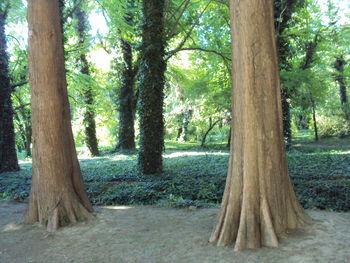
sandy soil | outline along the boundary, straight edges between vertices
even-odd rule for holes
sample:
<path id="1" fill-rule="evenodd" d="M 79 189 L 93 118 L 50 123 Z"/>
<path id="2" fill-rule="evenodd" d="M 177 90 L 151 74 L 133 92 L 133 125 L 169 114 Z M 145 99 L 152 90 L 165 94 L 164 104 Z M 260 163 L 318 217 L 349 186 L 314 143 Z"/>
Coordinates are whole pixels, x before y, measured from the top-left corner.
<path id="1" fill-rule="evenodd" d="M 112 262 L 117 263 L 124 262 L 129 263 L 138 262 L 143 263 L 172 262 L 177 263 L 206 262 L 214 263 L 235 262 L 283 263 L 288 262 L 299 263 L 334 262 L 332 263 L 350 262 L 350 213 L 339 213 L 320 211 L 307 211 L 316 222 L 307 228 L 290 233 L 286 236 L 282 237 L 280 247 L 276 249 L 266 248 L 236 253 L 232 247 L 217 247 L 207 242 L 219 209 L 199 209 L 195 210 L 146 207 L 96 207 L 98 219 L 92 222 L 79 224 L 72 227 L 63 228 L 54 234 L 47 234 L 41 225 L 26 225 L 20 224 L 26 205 L 12 202 L 0 202 L 0 263 L 24 263 L 28 262 L 43 263 L 91 262 L 96 263 Z"/>

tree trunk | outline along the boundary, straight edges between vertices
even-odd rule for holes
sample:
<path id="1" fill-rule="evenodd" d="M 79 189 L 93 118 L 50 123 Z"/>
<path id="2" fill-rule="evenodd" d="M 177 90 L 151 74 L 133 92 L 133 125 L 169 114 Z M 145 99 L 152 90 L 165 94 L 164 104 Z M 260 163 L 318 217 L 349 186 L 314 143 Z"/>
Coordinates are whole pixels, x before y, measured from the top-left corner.
<path id="1" fill-rule="evenodd" d="M 201 146 L 202 148 L 205 147 L 206 139 L 211 130 L 215 127 L 215 125 L 221 121 L 221 119 L 218 120 L 213 123 L 212 120 L 211 116 L 209 119 L 209 126 L 207 130 L 204 134 L 201 141 Z"/>
<path id="2" fill-rule="evenodd" d="M 138 161 L 140 172 L 147 174 L 155 174 L 162 172 L 162 154 L 164 147 L 164 129 L 163 110 L 164 90 L 166 63 L 164 59 L 165 48 L 164 27 L 164 0 L 142 0 L 142 7 L 143 17 L 141 55 L 139 77 L 139 105 L 140 127 L 140 145 Z"/>
<path id="3" fill-rule="evenodd" d="M 7 51 L 7 42 L 5 33 L 5 29 L 8 7 L 9 9 L 9 5 L 3 2 L 0 6 L 0 173 L 5 172 L 19 171 L 19 168 L 16 150 L 15 136 L 13 120 L 13 115 L 14 113 L 12 105 L 11 95 L 12 89 L 10 84 L 9 71 L 9 61 Z"/>
<path id="4" fill-rule="evenodd" d="M 315 102 L 312 98 L 311 100 L 312 110 L 313 123 L 314 129 L 315 141 L 318 141 L 319 140 L 318 133 L 317 123 L 316 116 L 316 109 Z"/>
<path id="5" fill-rule="evenodd" d="M 280 69 L 283 69 L 288 71 L 292 69 L 288 59 L 291 55 L 289 39 L 283 34 L 285 30 L 289 28 L 291 19 L 294 12 L 297 6 L 301 6 L 302 4 L 299 0 L 274 0 L 274 16 L 275 28 L 277 35 L 277 46 L 279 61 L 279 65 Z M 286 143 L 287 150 L 289 148 L 292 142 L 291 122 L 290 113 L 290 104 L 288 100 L 291 96 L 291 91 L 281 85 L 282 114 L 283 126 L 283 132 Z"/>
<path id="6" fill-rule="evenodd" d="M 180 141 L 185 142 L 188 140 L 188 128 L 193 114 L 193 110 L 189 109 L 184 113 L 183 125 L 181 131 Z"/>
<path id="7" fill-rule="evenodd" d="M 343 56 L 339 56 L 338 58 L 337 56 L 335 63 L 334 62 L 334 67 L 336 70 L 335 78 L 338 83 L 339 87 L 340 103 L 345 116 L 346 121 L 350 121 L 350 107 L 348 101 L 347 88 L 346 88 L 344 71 L 344 67 L 346 63 Z"/>
<path id="8" fill-rule="evenodd" d="M 31 153 L 32 133 L 32 129 L 31 114 L 30 110 L 27 106 L 22 100 L 20 96 L 15 94 L 15 96 L 18 102 L 19 106 L 16 111 L 14 117 L 17 122 L 17 127 L 19 128 L 20 132 L 19 132 L 23 142 L 24 148 L 26 153 L 26 157 L 31 157 Z"/>
<path id="9" fill-rule="evenodd" d="M 227 143 L 227 147 L 230 148 L 231 144 L 232 132 L 232 127 L 231 125 L 229 132 Z"/>
<path id="10" fill-rule="evenodd" d="M 95 111 L 94 108 L 94 98 L 93 87 L 89 82 L 84 88 L 83 93 L 84 96 L 83 100 L 85 104 L 84 118 L 83 121 L 85 128 L 85 138 L 86 144 L 92 156 L 99 156 L 98 141 L 96 135 Z M 80 0 L 76 0 L 75 7 L 75 15 L 78 21 L 76 31 L 77 29 L 79 45 L 81 49 L 79 58 L 80 70 L 81 73 L 87 76 L 90 76 L 90 72 L 89 65 L 86 55 L 87 51 L 86 45 L 88 40 L 87 38 L 89 25 L 88 26 L 87 16 L 85 12 L 82 8 L 83 2 Z"/>
<path id="11" fill-rule="evenodd" d="M 47 231 L 54 231 L 59 227 L 85 219 L 91 218 L 92 207 L 86 193 L 76 153 L 70 119 L 70 113 L 64 64 L 64 59 L 58 1 L 54 0 L 30 0 L 28 4 L 29 46 L 29 59 L 30 77 L 33 132 L 33 172 L 29 206 L 26 216 L 26 222 L 30 223 L 39 222 L 47 225 Z"/>
<path id="12" fill-rule="evenodd" d="M 117 148 L 120 150 L 127 150 L 125 151 L 135 150 L 135 132 L 134 128 L 135 112 L 135 99 L 134 90 L 135 86 L 136 70 L 134 70 L 132 60 L 133 56 L 132 47 L 130 43 L 122 38 L 121 45 L 124 62 L 124 66 L 122 74 L 122 79 L 120 91 L 119 96 L 119 142 Z"/>
<path id="13" fill-rule="evenodd" d="M 228 174 L 220 213 L 216 227 L 210 239 L 211 242 L 217 241 L 217 245 L 230 245 L 235 241 L 235 250 L 268 246 L 274 247 L 278 246 L 278 235 L 289 229 L 297 228 L 309 220 L 296 198 L 288 172 L 283 139 L 282 110 L 275 37 L 274 33 L 272 0 L 267 1 L 259 0 L 230 0 L 231 11 L 233 54 L 233 104 L 232 108 L 233 116 L 233 130 Z"/>

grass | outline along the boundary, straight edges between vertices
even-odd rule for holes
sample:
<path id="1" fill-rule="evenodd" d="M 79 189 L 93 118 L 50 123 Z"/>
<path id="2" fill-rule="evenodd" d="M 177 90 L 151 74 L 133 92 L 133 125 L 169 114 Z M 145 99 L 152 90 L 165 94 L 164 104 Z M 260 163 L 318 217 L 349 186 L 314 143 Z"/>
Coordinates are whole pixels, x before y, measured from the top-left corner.
<path id="1" fill-rule="evenodd" d="M 81 155 L 80 162 L 89 197 L 94 204 L 115 205 L 146 204 L 175 207 L 181 207 L 193 205 L 200 207 L 218 205 L 221 201 L 225 183 L 229 153 L 225 144 L 214 144 L 204 149 L 195 143 L 187 143 L 167 142 L 164 157 L 164 174 L 156 176 L 148 176 L 137 173 L 137 154 L 107 154 L 101 157 L 91 158 Z M 304 133 L 300 133 L 300 138 L 296 138 L 296 144 L 287 154 L 290 172 L 298 198 L 305 208 L 314 208 L 341 211 L 350 211 L 350 146 L 342 145 L 342 140 L 333 141 L 332 147 L 321 144 L 310 146 Z M 5 173 L 0 176 L 0 199 L 27 199 L 31 180 L 31 167 L 30 160 L 21 160 L 21 171 L 16 173 Z M 302 139 L 305 143 L 300 143 Z"/>

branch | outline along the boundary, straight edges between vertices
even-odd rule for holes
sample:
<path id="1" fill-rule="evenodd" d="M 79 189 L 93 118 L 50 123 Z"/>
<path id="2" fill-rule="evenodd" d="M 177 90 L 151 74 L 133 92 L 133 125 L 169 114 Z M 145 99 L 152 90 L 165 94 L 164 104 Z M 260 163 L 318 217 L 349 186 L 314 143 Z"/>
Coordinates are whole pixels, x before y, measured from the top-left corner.
<path id="1" fill-rule="evenodd" d="M 178 48 L 182 48 L 188 39 L 190 38 L 191 34 L 196 26 L 199 24 L 200 20 L 200 19 L 206 10 L 213 0 L 210 0 L 203 10 L 202 11 L 197 18 L 196 22 L 194 23 L 190 29 L 186 34 L 184 38 L 179 45 Z M 172 31 L 172 34 L 169 34 L 168 39 L 171 39 L 174 35 L 174 34 Z M 175 28 L 177 25 L 175 25 L 174 30 L 173 30 L 174 32 Z M 170 58 L 169 56 L 168 60 Z"/>
<path id="2" fill-rule="evenodd" d="M 28 81 L 23 81 L 25 82 L 22 82 L 11 85 L 11 90 L 14 90 L 18 87 L 24 86 L 24 85 L 28 84 Z"/>
<path id="3" fill-rule="evenodd" d="M 226 56 L 222 53 L 218 51 L 210 49 L 207 49 L 199 47 L 189 47 L 187 48 L 178 48 L 168 52 L 168 56 L 169 55 L 166 59 L 167 60 L 171 58 L 172 56 L 181 51 L 187 51 L 194 50 L 199 51 L 216 54 L 217 55 L 221 57 L 224 61 L 231 61 L 231 58 Z"/>

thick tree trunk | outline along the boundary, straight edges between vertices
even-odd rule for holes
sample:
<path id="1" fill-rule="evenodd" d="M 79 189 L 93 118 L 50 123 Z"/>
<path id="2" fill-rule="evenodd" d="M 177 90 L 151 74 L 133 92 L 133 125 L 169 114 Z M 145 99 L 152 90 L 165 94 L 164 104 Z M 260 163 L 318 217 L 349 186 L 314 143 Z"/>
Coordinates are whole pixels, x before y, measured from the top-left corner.
<path id="1" fill-rule="evenodd" d="M 135 132 L 134 128 L 135 112 L 135 99 L 134 90 L 135 86 L 136 70 L 134 70 L 132 60 L 133 56 L 131 44 L 127 40 L 121 39 L 121 45 L 124 62 L 124 66 L 122 74 L 122 79 L 120 91 L 119 96 L 119 142 L 117 146 L 118 150 L 127 150 L 125 151 L 135 150 Z"/>
<path id="2" fill-rule="evenodd" d="M 83 121 L 85 128 L 85 138 L 86 144 L 92 156 L 99 156 L 98 141 L 96 135 L 95 111 L 94 108 L 94 96 L 93 89 L 92 85 L 88 84 L 83 89 L 83 93 L 85 106 L 84 117 Z M 75 4 L 75 15 L 78 21 L 76 31 L 77 29 L 79 44 L 82 50 L 81 51 L 79 59 L 80 68 L 80 72 L 85 75 L 90 76 L 90 72 L 89 65 L 86 55 L 87 51 L 86 47 L 87 37 L 89 25 L 88 26 L 87 16 L 85 12 L 82 8 L 82 0 L 77 0 Z"/>
<path id="3" fill-rule="evenodd" d="M 142 0 L 142 6 L 143 18 L 141 56 L 139 76 L 139 105 L 140 127 L 140 146 L 138 162 L 140 171 L 146 174 L 155 174 L 162 172 L 162 154 L 164 147 L 164 127 L 163 112 L 164 88 L 166 64 L 164 58 L 165 49 L 164 26 L 164 0 Z"/>
<path id="4" fill-rule="evenodd" d="M 8 61 L 7 46 L 7 42 L 5 32 L 5 28 L 7 13 L 9 6 L 5 3 L 0 4 L 0 173 L 5 172 L 18 171 L 19 169 L 18 161 L 17 157 L 15 141 L 15 136 L 13 120 L 13 110 L 11 96 L 12 89 L 10 83 Z"/>
<path id="5" fill-rule="evenodd" d="M 80 170 L 75 148 L 70 120 L 70 114 L 65 73 L 58 1 L 54 0 L 30 0 L 28 4 L 29 44 L 29 69 L 32 103 L 33 143 L 33 172 L 29 206 L 26 217 L 26 222 L 30 223 L 39 222 L 47 225 L 48 231 L 54 231 L 59 227 L 85 219 L 91 218 L 92 207 L 86 193 Z"/>
<path id="6" fill-rule="evenodd" d="M 231 8 L 233 48 L 233 74 L 234 78 L 233 93 L 233 135 L 227 180 L 220 213 L 216 227 L 210 239 L 211 242 L 217 241 L 218 245 L 230 245 L 235 241 L 235 250 L 240 250 L 265 246 L 277 247 L 278 243 L 278 235 L 289 229 L 297 228 L 309 220 L 296 198 L 288 172 L 283 139 L 282 111 L 276 47 L 273 23 L 273 14 L 272 1 L 254 0 L 241 1 L 237 0 L 230 0 Z"/>

